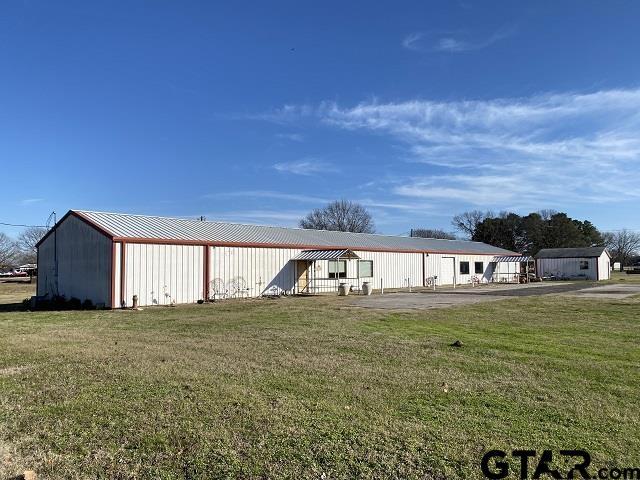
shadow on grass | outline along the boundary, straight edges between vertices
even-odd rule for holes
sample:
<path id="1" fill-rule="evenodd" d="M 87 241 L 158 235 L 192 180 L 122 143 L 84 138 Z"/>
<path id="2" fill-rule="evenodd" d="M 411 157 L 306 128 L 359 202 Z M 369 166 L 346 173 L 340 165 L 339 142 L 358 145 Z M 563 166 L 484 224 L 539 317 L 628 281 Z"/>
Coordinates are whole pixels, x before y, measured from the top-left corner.
<path id="1" fill-rule="evenodd" d="M 0 313 L 13 312 L 24 312 L 28 310 L 21 301 L 18 303 L 12 303 L 0 304 Z"/>

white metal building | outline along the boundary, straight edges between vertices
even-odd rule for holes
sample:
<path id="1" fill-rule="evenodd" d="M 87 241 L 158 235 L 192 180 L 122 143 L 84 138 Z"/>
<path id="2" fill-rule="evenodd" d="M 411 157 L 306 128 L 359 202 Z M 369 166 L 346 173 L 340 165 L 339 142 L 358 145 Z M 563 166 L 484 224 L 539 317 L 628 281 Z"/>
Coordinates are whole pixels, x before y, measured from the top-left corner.
<path id="1" fill-rule="evenodd" d="M 357 291 L 366 280 L 376 289 L 423 286 L 432 281 L 437 285 L 468 284 L 475 278 L 481 281 L 504 281 L 505 277 L 517 278 L 521 264 L 501 260 L 517 254 L 479 242 L 419 238 L 273 227 L 172 218 L 72 210 L 68 212 L 38 244 L 38 296 L 63 295 L 67 298 L 89 299 L 95 304 L 113 308 L 131 306 L 133 296 L 138 295 L 139 305 L 192 303 L 202 299 L 278 294 L 317 293 L 336 290 L 340 282 L 348 283 Z"/>
<path id="2" fill-rule="evenodd" d="M 560 279 L 577 279 L 582 278 L 592 280 L 605 280 L 610 279 L 610 256 L 605 247 L 590 247 L 586 248 L 565 248 L 543 249 L 535 256 L 538 275 L 543 278 L 548 277 L 552 277 Z"/>

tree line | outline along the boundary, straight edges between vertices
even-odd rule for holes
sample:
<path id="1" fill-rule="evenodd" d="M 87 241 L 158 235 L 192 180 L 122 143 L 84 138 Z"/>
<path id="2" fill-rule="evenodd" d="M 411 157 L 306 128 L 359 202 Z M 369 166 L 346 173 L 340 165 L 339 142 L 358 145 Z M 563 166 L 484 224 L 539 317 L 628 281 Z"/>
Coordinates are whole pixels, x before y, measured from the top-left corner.
<path id="1" fill-rule="evenodd" d="M 640 252 L 640 233 L 627 230 L 600 232 L 590 221 L 573 219 L 565 213 L 552 210 L 543 210 L 523 216 L 510 212 L 495 213 L 491 211 L 472 210 L 455 215 L 452 220 L 452 226 L 458 234 L 435 228 L 412 228 L 409 236 L 426 238 L 451 239 L 462 238 L 487 243 L 498 247 L 528 255 L 534 255 L 543 248 L 554 248 L 606 246 L 614 261 L 628 266 L 635 260 Z M 375 225 L 372 215 L 363 205 L 343 199 L 332 202 L 322 208 L 315 209 L 299 221 L 300 228 L 361 233 L 375 233 Z M 5 269 L 18 265 L 36 262 L 36 243 L 46 234 L 46 229 L 38 227 L 28 227 L 14 240 L 0 231 L 0 269 Z"/>
<path id="2" fill-rule="evenodd" d="M 534 255 L 542 249 L 553 248 L 604 246 L 604 238 L 595 226 L 588 220 L 584 221 L 573 219 L 565 213 L 552 211 L 533 212 L 523 216 L 510 212 L 502 212 L 497 215 L 486 211 L 482 216 L 475 211 L 454 216 L 453 223 L 463 229 L 468 235 L 471 240 L 483 242 L 499 247 L 529 255 Z"/>
<path id="3" fill-rule="evenodd" d="M 410 236 L 415 237 L 445 239 L 463 238 L 486 243 L 502 248 L 527 255 L 534 255 L 544 248 L 559 248 L 605 246 L 611 255 L 614 262 L 619 262 L 623 265 L 629 265 L 635 260 L 640 250 L 640 234 L 627 230 L 608 232 L 601 232 L 588 220 L 579 220 L 571 218 L 565 213 L 552 210 L 543 210 L 522 216 L 512 212 L 499 212 L 472 210 L 453 216 L 452 225 L 456 233 L 434 228 L 411 228 Z M 375 233 L 375 226 L 372 215 L 360 204 L 344 200 L 339 200 L 312 211 L 298 223 L 301 228 L 368 233 Z"/>
<path id="4" fill-rule="evenodd" d="M 620 262 L 623 266 L 631 264 L 637 257 L 640 252 L 640 233 L 624 229 L 619 231 L 601 232 L 589 221 L 572 219 L 566 213 L 547 210 L 531 213 L 523 217 L 511 212 L 502 212 L 497 215 L 490 211 L 485 212 L 474 210 L 454 216 L 452 223 L 455 228 L 468 238 L 529 255 L 534 255 L 543 248 L 563 248 L 605 246 L 615 262 Z"/>
<path id="5" fill-rule="evenodd" d="M 0 232 L 0 270 L 5 270 L 20 265 L 32 263 L 36 263 L 37 255 L 36 244 L 47 232 L 46 228 L 36 227 L 29 227 L 22 231 L 19 236 L 15 240 L 4 233 Z"/>

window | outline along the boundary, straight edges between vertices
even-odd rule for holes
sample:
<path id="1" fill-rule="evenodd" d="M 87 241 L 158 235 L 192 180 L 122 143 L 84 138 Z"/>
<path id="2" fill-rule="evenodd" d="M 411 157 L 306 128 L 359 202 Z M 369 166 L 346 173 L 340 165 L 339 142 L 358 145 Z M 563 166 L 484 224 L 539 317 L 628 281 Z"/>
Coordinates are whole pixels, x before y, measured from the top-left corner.
<path id="1" fill-rule="evenodd" d="M 346 261 L 342 260 L 343 261 L 329 261 L 329 278 L 335 279 L 336 278 L 346 278 Z"/>
<path id="2" fill-rule="evenodd" d="M 359 260 L 358 265 L 358 276 L 361 278 L 373 277 L 373 261 L 369 260 Z"/>
<path id="3" fill-rule="evenodd" d="M 582 260 L 579 262 L 579 266 L 580 270 L 588 270 L 589 268 L 589 261 L 587 260 Z"/>
<path id="4" fill-rule="evenodd" d="M 475 266 L 474 264 L 475 270 L 475 274 L 483 274 L 484 272 L 484 263 L 482 262 L 475 262 Z"/>
<path id="5" fill-rule="evenodd" d="M 468 261 L 464 261 L 459 263 L 460 269 L 460 274 L 464 275 L 465 274 L 469 274 L 470 270 L 469 263 Z"/>

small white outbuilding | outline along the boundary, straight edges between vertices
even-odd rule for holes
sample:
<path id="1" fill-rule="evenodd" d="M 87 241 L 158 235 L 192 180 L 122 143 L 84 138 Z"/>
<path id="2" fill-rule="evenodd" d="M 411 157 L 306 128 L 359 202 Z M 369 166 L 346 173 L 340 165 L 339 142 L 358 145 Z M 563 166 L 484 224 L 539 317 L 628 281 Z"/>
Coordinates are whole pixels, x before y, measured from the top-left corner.
<path id="1" fill-rule="evenodd" d="M 538 275 L 543 278 L 572 279 L 607 280 L 611 278 L 610 267 L 610 256 L 605 247 L 587 247 L 585 248 L 564 248 L 542 249 L 535 255 L 537 271 Z"/>
<path id="2" fill-rule="evenodd" d="M 435 285 L 457 285 L 475 282 L 519 281 L 521 263 L 503 260 L 518 254 L 479 242 L 433 239 L 248 225 L 187 219 L 72 210 L 68 212 L 38 244 L 38 296 L 50 298 L 57 295 L 91 301 L 108 308 L 131 306 L 135 295 L 140 306 L 195 302 L 200 300 L 285 294 L 311 294 L 337 291 L 341 282 L 358 291 L 366 281 L 372 289 Z"/>

